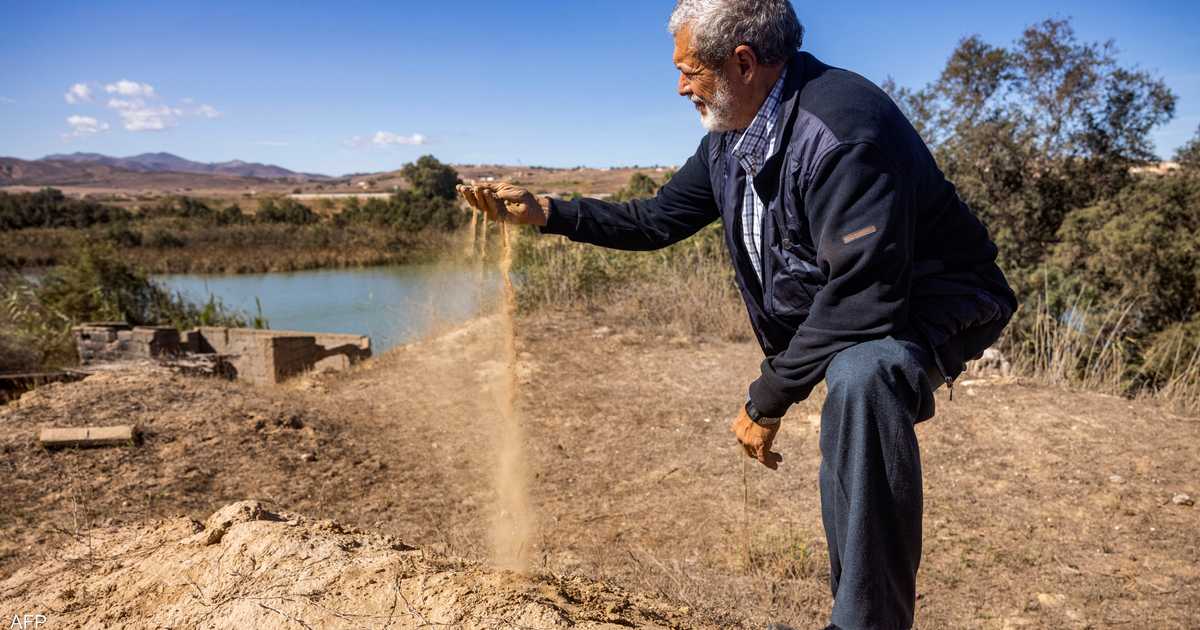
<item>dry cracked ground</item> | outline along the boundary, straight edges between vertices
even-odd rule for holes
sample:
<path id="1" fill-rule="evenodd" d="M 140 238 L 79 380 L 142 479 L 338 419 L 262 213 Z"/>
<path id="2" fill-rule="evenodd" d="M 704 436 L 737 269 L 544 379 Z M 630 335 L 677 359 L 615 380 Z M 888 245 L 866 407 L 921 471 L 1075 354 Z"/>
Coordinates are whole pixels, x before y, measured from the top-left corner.
<path id="1" fill-rule="evenodd" d="M 528 575 L 488 570 L 496 409 L 484 387 L 503 369 L 493 324 L 485 319 L 439 338 L 397 349 L 346 374 L 309 376 L 272 388 L 183 376 L 145 365 L 39 389 L 0 411 L 0 613 L 44 612 L 53 627 L 424 627 L 758 627 L 775 620 L 806 628 L 821 627 L 830 604 L 827 562 L 818 513 L 816 399 L 798 405 L 785 420 L 777 445 L 787 459 L 778 473 L 740 459 L 727 426 L 760 359 L 752 344 L 655 336 L 594 314 L 560 313 L 518 319 L 518 408 L 524 428 L 526 473 L 536 526 Z M 940 390 L 938 418 L 919 426 L 926 485 L 925 552 L 919 580 L 918 628 L 1200 628 L 1200 507 L 1200 418 L 1178 416 L 1154 404 L 997 378 L 961 381 L 951 402 Z M 146 435 L 140 447 L 46 452 L 35 443 L 40 426 L 139 423 Z"/>

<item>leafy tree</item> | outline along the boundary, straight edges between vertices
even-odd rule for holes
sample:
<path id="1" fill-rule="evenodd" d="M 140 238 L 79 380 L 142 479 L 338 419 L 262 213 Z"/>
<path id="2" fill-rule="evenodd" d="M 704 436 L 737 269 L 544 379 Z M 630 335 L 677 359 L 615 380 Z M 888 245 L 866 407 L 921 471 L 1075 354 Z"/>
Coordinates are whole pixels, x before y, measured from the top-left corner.
<path id="1" fill-rule="evenodd" d="M 1019 285 L 1057 243 L 1058 231 L 1068 213 L 1114 195 L 1131 182 L 1130 166 L 1153 158 L 1149 133 L 1174 115 L 1175 96 L 1161 80 L 1147 72 L 1118 65 L 1113 42 L 1091 43 L 1078 41 L 1069 20 L 1047 20 L 1029 27 L 1011 47 L 993 46 L 975 35 L 964 39 L 952 54 L 938 80 L 917 92 L 886 85 L 933 149 L 943 170 L 958 187 L 960 195 L 987 222 L 1001 250 L 1001 261 Z"/>
<path id="2" fill-rule="evenodd" d="M 456 185 L 461 183 L 457 173 L 451 166 L 442 163 L 431 155 L 422 156 L 415 162 L 404 165 L 401 170 L 402 175 L 408 180 L 412 187 L 413 192 L 423 197 L 452 200 L 456 198 Z"/>
<path id="3" fill-rule="evenodd" d="M 652 177 L 636 171 L 630 178 L 625 187 L 617 191 L 612 198 L 615 201 L 626 201 L 653 197 L 656 193 L 658 189 L 658 185 Z"/>

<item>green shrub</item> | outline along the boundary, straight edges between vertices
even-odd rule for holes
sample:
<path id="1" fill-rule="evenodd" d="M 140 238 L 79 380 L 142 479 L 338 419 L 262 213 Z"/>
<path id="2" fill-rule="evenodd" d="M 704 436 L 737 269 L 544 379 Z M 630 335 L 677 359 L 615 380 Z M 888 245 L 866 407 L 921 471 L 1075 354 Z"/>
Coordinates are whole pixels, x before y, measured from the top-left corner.
<path id="1" fill-rule="evenodd" d="M 649 176 L 639 172 L 632 175 L 625 187 L 614 193 L 611 199 L 618 202 L 636 199 L 650 198 L 655 196 L 659 186 L 655 180 Z"/>
<path id="2" fill-rule="evenodd" d="M 110 224 L 103 232 L 104 239 L 115 246 L 124 248 L 141 246 L 143 242 L 141 233 L 132 229 L 129 224 L 125 222 Z"/>
<path id="3" fill-rule="evenodd" d="M 1153 176 L 1138 180 L 1112 197 L 1069 214 L 1058 232 L 1058 240 L 1046 264 L 1050 272 L 1064 278 L 1063 288 L 1072 293 L 1083 291 L 1086 299 L 1105 306 L 1130 301 L 1134 302 L 1130 334 L 1143 338 L 1200 314 L 1200 174 L 1161 177 Z"/>
<path id="4" fill-rule="evenodd" d="M 163 249 L 181 248 L 187 245 L 186 241 L 167 229 L 161 228 L 152 228 L 146 235 L 143 242 L 146 246 Z"/>
<path id="5" fill-rule="evenodd" d="M 31 228 L 44 228 L 61 227 L 82 228 L 119 221 L 127 221 L 132 217 L 128 212 L 120 208 L 85 199 L 68 198 L 58 189 L 46 188 L 34 193 L 0 193 L 0 230 L 15 230 Z"/>
<path id="6" fill-rule="evenodd" d="M 231 311 L 213 296 L 204 304 L 192 303 L 152 282 L 143 272 L 119 261 L 110 244 L 91 244 L 74 251 L 66 263 L 54 268 L 41 281 L 32 281 L 12 271 L 0 271 L 0 351 L 0 371 L 38 369 L 72 364 L 77 359 L 70 327 L 89 321 L 122 321 L 137 325 L 171 325 L 182 329 L 202 325 L 245 326 L 247 320 L 242 314 Z"/>
<path id="7" fill-rule="evenodd" d="M 196 305 L 154 283 L 140 270 L 120 261 L 109 245 L 85 245 L 67 262 L 51 270 L 36 288 L 37 303 L 74 325 L 88 321 L 123 321 L 136 325 L 159 324 L 185 328 L 205 323 L 238 326 L 245 325 L 245 319 L 241 314 L 230 312 L 218 302 L 210 300 L 212 307 Z"/>
<path id="8" fill-rule="evenodd" d="M 388 227 L 407 232 L 416 232 L 428 229 L 443 231 L 451 231 L 463 225 L 467 216 L 455 199 L 421 195 L 412 191 L 402 190 L 394 194 L 388 199 L 371 198 L 361 204 L 354 200 L 338 215 L 337 223 L 343 225 L 350 223 L 368 223 Z"/>
<path id="9" fill-rule="evenodd" d="M 291 198 L 283 198 L 277 199 L 268 197 L 260 200 L 255 217 L 258 221 L 268 223 L 282 223 L 296 225 L 304 225 L 316 223 L 320 218 L 306 206 Z"/>
<path id="10" fill-rule="evenodd" d="M 1192 139 L 1177 151 L 1175 158 L 1185 169 L 1200 169 L 1200 127 L 1198 127 L 1196 132 Z"/>

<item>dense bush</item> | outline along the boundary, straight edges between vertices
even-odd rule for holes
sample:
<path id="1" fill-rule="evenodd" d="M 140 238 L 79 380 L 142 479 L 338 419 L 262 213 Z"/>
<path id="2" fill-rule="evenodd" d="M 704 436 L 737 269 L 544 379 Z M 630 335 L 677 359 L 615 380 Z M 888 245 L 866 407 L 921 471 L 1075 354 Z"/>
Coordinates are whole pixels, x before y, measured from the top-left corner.
<path id="1" fill-rule="evenodd" d="M 121 261 L 110 247 L 100 245 L 84 246 L 65 264 L 54 267 L 37 285 L 36 296 L 41 306 L 75 324 L 87 321 L 124 321 L 134 325 L 159 324 L 185 328 L 200 325 L 245 326 L 245 317 L 229 311 L 212 299 L 208 305 L 194 304 L 154 283 L 144 272 Z"/>
<path id="2" fill-rule="evenodd" d="M 120 220 L 130 220 L 130 214 L 123 209 L 89 200 L 70 198 L 57 189 L 46 188 L 40 191 L 31 193 L 0 193 L 0 230 L 11 230 L 43 227 L 60 227 L 83 228 Z"/>
<path id="3" fill-rule="evenodd" d="M 611 200 L 616 201 L 628 201 L 634 199 L 648 198 L 652 197 L 656 194 L 659 187 L 658 183 L 651 177 L 640 172 L 632 174 L 625 187 L 613 194 Z"/>
<path id="4" fill-rule="evenodd" d="M 1100 303 L 1135 302 L 1133 331 L 1142 337 L 1200 314 L 1200 175 L 1149 177 L 1134 183 L 1111 198 L 1070 213 L 1059 231 L 1059 240 L 1046 264 L 1068 280 L 1067 289 L 1072 293 L 1084 293 L 1088 299 Z"/>
<path id="5" fill-rule="evenodd" d="M 419 231 L 429 229 L 443 231 L 454 230 L 463 224 L 467 216 L 458 202 L 455 186 L 462 182 L 453 168 L 428 155 L 406 165 L 400 170 L 411 185 L 411 189 L 398 191 L 386 200 L 373 198 L 361 203 L 356 199 L 351 199 L 337 218 L 339 224 L 362 222 L 385 226 L 404 231 Z"/>
<path id="6" fill-rule="evenodd" d="M 245 222 L 247 218 L 236 204 L 229 204 L 219 209 L 200 199 L 184 196 L 173 196 L 142 209 L 141 215 L 146 218 L 173 218 L 192 219 L 213 225 L 225 225 L 241 223 Z"/>
<path id="7" fill-rule="evenodd" d="M 259 222 L 274 223 L 282 223 L 296 225 L 304 225 L 318 222 L 319 218 L 310 208 L 295 200 L 286 197 L 277 199 L 269 197 L 259 200 L 258 208 L 255 217 Z"/>
<path id="8" fill-rule="evenodd" d="M 1175 158 L 1185 169 L 1192 170 L 1200 169 L 1200 127 L 1199 127 L 1191 140 L 1177 151 Z"/>

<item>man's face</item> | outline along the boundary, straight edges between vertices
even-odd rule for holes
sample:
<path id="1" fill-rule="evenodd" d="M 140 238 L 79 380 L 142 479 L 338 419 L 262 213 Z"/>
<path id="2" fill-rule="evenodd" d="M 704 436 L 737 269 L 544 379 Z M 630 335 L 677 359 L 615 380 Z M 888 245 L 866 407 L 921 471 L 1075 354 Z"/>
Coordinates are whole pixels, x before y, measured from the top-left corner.
<path id="1" fill-rule="evenodd" d="M 704 127 L 710 131 L 728 131 L 739 128 L 737 122 L 739 118 L 733 86 L 723 77 L 724 73 L 715 69 L 704 67 L 696 58 L 693 45 L 691 26 L 685 24 L 675 32 L 673 61 L 680 73 L 678 93 L 691 101 L 699 113 Z"/>

